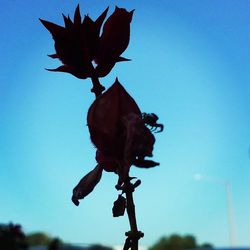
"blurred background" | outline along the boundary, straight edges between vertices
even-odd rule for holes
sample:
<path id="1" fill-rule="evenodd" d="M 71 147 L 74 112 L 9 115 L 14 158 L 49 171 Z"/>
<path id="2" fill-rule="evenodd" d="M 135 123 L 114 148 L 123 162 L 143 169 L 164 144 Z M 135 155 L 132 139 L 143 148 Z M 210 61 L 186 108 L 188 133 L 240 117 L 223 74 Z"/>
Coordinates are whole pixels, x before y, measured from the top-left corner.
<path id="1" fill-rule="evenodd" d="M 250 2 L 246 0 L 204 0 L 150 1 L 128 0 L 124 1 L 72 0 L 34 1 L 2 0 L 0 4 L 0 26 L 1 30 L 0 49 L 0 220 L 5 229 L 11 222 L 20 224 L 24 233 L 28 235 L 37 232 L 43 232 L 52 237 L 57 237 L 65 242 L 83 245 L 98 244 L 111 247 L 123 245 L 124 233 L 129 227 L 127 217 L 112 218 L 112 206 L 117 197 L 117 192 L 114 187 L 118 177 L 111 173 L 105 173 L 97 188 L 77 208 L 71 201 L 72 189 L 85 174 L 95 166 L 95 150 L 90 141 L 86 121 L 87 111 L 94 99 L 89 80 L 80 80 L 68 74 L 47 72 L 44 68 L 56 68 L 61 63 L 46 56 L 54 53 L 54 44 L 50 34 L 41 24 L 38 17 L 63 25 L 62 13 L 72 16 L 79 2 L 82 14 L 88 14 L 95 20 L 106 7 L 110 6 L 109 15 L 114 11 L 115 5 L 131 10 L 135 9 L 131 30 L 130 44 L 123 56 L 133 60 L 117 64 L 112 72 L 101 81 L 107 89 L 117 77 L 137 102 L 143 112 L 156 113 L 159 117 L 159 122 L 165 125 L 165 131 L 157 135 L 153 159 L 162 163 L 158 168 L 146 170 L 133 168 L 131 175 L 142 179 L 142 185 L 134 192 L 139 229 L 146 234 L 140 244 L 147 248 L 159 243 L 159 238 L 166 245 L 171 235 L 183 237 L 190 235 L 195 237 L 197 247 L 207 242 L 215 247 L 250 247 L 250 198 L 249 194 L 250 166 L 250 36 Z"/>

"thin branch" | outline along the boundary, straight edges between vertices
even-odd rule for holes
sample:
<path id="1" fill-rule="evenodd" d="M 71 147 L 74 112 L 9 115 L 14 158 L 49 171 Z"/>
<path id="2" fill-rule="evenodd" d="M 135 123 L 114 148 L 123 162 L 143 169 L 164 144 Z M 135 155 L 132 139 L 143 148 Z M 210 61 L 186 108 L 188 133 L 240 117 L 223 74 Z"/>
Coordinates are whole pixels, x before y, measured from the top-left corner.
<path id="1" fill-rule="evenodd" d="M 127 205 L 127 212 L 129 220 L 130 226 L 131 231 L 127 232 L 126 235 L 130 240 L 131 242 L 131 250 L 138 250 L 138 242 L 141 237 L 143 237 L 143 233 L 139 231 L 138 231 L 136 219 L 135 207 L 133 199 L 134 186 L 133 185 L 130 181 L 129 177 L 128 180 L 125 181 L 125 186 L 124 190 L 126 195 Z"/>
<path id="2" fill-rule="evenodd" d="M 100 95 L 102 94 L 102 93 L 105 89 L 105 87 L 101 85 L 100 81 L 99 81 L 98 77 L 95 76 L 91 77 L 91 78 L 93 85 L 93 89 L 92 87 L 91 92 L 93 92 L 94 93 L 96 98 Z"/>
<path id="3" fill-rule="evenodd" d="M 100 95 L 102 94 L 102 93 L 105 89 L 105 87 L 101 85 L 101 84 L 97 75 L 96 74 L 95 69 L 92 63 L 91 62 L 89 66 L 91 74 L 92 76 L 91 75 L 91 80 L 93 84 L 93 89 L 92 87 L 91 92 L 93 92 L 94 93 L 96 98 Z"/>

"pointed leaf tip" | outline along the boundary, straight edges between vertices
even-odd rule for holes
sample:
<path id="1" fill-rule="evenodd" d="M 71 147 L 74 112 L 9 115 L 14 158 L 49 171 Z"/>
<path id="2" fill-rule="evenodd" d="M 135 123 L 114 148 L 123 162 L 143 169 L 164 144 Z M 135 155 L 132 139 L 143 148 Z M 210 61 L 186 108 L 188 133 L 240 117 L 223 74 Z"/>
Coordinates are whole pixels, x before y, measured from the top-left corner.
<path id="1" fill-rule="evenodd" d="M 57 71 L 55 69 L 51 69 L 45 68 L 45 70 L 52 72 Z"/>
<path id="2" fill-rule="evenodd" d="M 73 195 L 71 199 L 73 203 L 77 206 L 79 206 L 80 203 Z"/>
<path id="3" fill-rule="evenodd" d="M 48 55 L 48 56 L 54 59 L 58 58 L 60 57 L 56 54 L 52 54 Z"/>
<path id="4" fill-rule="evenodd" d="M 64 29 L 63 27 L 53 23 L 39 18 L 40 21 L 49 32 L 54 36 L 55 35 L 57 35 L 65 30 Z"/>
<path id="5" fill-rule="evenodd" d="M 119 56 L 116 61 L 117 62 L 131 61 L 131 59 L 129 59 Z"/>
<path id="6" fill-rule="evenodd" d="M 68 28 L 69 28 L 70 24 L 72 23 L 69 17 L 70 16 L 66 17 L 63 13 L 62 15 L 64 20 L 65 27 Z"/>
<path id="7" fill-rule="evenodd" d="M 80 9 L 80 5 L 78 4 L 75 11 L 74 18 L 74 23 L 78 25 L 82 24 L 81 23 L 81 18 Z"/>
<path id="8" fill-rule="evenodd" d="M 61 66 L 57 67 L 59 68 L 54 69 L 50 69 L 44 68 L 48 71 L 53 72 L 60 72 L 71 73 L 71 72 L 68 68 L 67 66 L 63 65 Z"/>
<path id="9" fill-rule="evenodd" d="M 102 25 L 106 17 L 107 13 L 109 9 L 109 5 L 103 12 L 96 20 L 95 22 L 100 32 L 100 30 Z"/>

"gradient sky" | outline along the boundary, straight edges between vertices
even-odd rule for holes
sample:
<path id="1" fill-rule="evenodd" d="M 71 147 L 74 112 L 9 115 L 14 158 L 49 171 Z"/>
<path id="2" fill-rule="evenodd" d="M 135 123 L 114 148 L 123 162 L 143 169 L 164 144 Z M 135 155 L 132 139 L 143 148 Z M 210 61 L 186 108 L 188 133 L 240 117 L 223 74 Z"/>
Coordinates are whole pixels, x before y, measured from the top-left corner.
<path id="1" fill-rule="evenodd" d="M 148 170 L 132 169 L 132 174 L 142 179 L 142 185 L 135 191 L 135 198 L 139 229 L 146 233 L 140 244 L 148 246 L 164 235 L 175 233 L 195 235 L 200 243 L 207 241 L 219 246 L 229 246 L 225 187 L 218 183 L 206 181 L 195 182 L 193 175 L 199 173 L 231 182 L 232 186 L 234 221 L 236 232 L 236 246 L 250 246 L 250 160 L 249 156 L 250 138 L 250 2 L 246 0 L 160 0 L 156 1 L 126 0 L 114 1 L 84 0 L 80 1 L 56 0 L 50 1 L 34 0 L 1 0 L 0 25 L 1 29 L 0 52 L 0 222 L 6 223 L 10 221 L 22 224 L 26 232 L 43 231 L 73 243 L 99 243 L 111 245 L 123 245 L 124 233 L 129 228 L 127 217 L 113 218 L 111 211 L 113 202 L 117 197 L 115 186 L 117 178 L 114 174 L 104 173 L 102 180 L 94 192 L 76 208 L 71 201 L 72 189 L 83 175 L 95 166 L 95 151 L 90 141 L 86 123 L 86 113 L 95 96 L 90 92 L 91 84 L 89 80 L 83 81 L 66 74 L 48 72 L 43 68 L 54 68 L 60 65 L 59 61 L 51 59 L 45 55 L 55 53 L 50 33 L 39 23 L 38 17 L 63 25 L 61 13 L 73 15 L 76 5 L 80 3 L 82 13 L 95 18 L 109 5 L 111 14 L 115 6 L 136 9 L 131 27 L 131 38 L 129 47 L 123 55 L 133 61 L 118 64 L 110 75 L 101 81 L 107 88 L 113 83 L 116 76 L 138 103 L 142 111 L 155 113 L 160 117 L 159 121 L 165 125 L 165 132 L 156 135 L 154 159 L 161 162 L 160 167 Z"/>

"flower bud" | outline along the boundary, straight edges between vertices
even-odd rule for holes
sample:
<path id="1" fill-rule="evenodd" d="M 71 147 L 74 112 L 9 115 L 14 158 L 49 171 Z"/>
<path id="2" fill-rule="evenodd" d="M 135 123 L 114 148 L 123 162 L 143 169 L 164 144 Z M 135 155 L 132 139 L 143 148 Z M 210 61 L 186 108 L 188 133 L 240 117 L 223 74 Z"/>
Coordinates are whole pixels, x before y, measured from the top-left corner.
<path id="1" fill-rule="evenodd" d="M 82 178 L 75 188 L 73 190 L 72 201 L 77 207 L 79 204 L 79 199 L 84 199 L 87 195 L 91 193 L 100 180 L 102 175 L 102 170 L 103 170 L 98 164 L 95 168 Z"/>
<path id="2" fill-rule="evenodd" d="M 113 217 L 116 217 L 123 216 L 125 211 L 126 205 L 126 198 L 121 195 L 119 195 L 117 200 L 115 201 L 112 209 L 113 215 Z"/>

